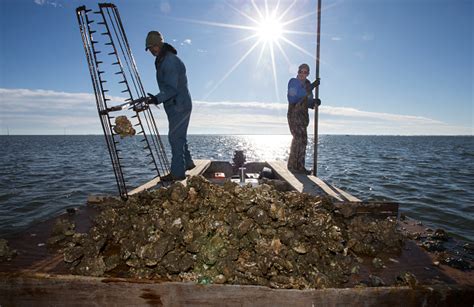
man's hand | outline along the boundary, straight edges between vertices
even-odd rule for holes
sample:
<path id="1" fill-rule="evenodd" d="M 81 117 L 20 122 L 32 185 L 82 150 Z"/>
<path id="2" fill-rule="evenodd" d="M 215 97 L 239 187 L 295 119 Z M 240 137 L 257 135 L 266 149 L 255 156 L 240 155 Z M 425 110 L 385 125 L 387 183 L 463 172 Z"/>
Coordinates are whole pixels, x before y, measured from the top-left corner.
<path id="1" fill-rule="evenodd" d="M 317 106 L 319 107 L 321 104 L 321 100 L 319 99 L 312 99 L 308 100 L 308 107 L 309 109 L 313 109 Z"/>
<path id="2" fill-rule="evenodd" d="M 157 105 L 160 104 L 160 103 L 156 97 L 156 96 L 149 93 L 147 93 L 149 97 L 148 102 L 148 104 L 153 104 Z"/>
<path id="3" fill-rule="evenodd" d="M 320 85 L 320 78 L 318 78 L 313 82 L 311 84 L 313 87 L 314 88 Z"/>

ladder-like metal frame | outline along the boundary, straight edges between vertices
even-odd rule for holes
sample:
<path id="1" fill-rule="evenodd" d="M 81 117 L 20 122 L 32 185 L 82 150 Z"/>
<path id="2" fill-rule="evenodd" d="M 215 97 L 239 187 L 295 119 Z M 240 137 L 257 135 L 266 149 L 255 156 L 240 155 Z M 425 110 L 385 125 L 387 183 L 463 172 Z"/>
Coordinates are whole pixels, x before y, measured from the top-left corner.
<path id="1" fill-rule="evenodd" d="M 142 84 L 117 7 L 110 3 L 99 3 L 99 11 L 93 12 L 85 6 L 78 7 L 76 11 L 96 100 L 97 107 L 113 168 L 120 196 L 124 198 L 128 198 L 128 189 L 123 170 L 124 164 L 121 151 L 118 147 L 120 141 L 113 129 L 112 119 L 116 118 L 111 113 L 128 109 L 134 112 L 133 118 L 139 122 L 133 126 L 137 128 L 137 135 L 143 135 L 144 148 L 157 177 L 169 173 L 169 161 L 166 155 L 165 150 L 152 113 L 147 103 L 147 96 Z M 109 66 L 118 68 L 114 75 L 121 77 L 118 85 L 125 86 L 121 93 L 127 96 L 122 104 L 112 106 L 109 94 L 109 89 L 105 88 L 105 66 L 104 59 L 114 58 Z M 104 29 L 99 35 L 104 36 L 103 46 L 93 38 L 100 28 Z M 103 54 L 99 48 L 109 46 L 113 51 Z M 100 21 L 92 20 L 88 15 L 92 12 Z"/>

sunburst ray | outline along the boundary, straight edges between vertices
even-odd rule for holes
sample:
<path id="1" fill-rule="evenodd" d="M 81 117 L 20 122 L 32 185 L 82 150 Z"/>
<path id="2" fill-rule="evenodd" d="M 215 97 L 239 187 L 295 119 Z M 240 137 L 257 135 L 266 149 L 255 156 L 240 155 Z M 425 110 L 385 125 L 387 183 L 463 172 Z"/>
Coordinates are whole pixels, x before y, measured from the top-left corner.
<path id="1" fill-rule="evenodd" d="M 212 92 L 214 92 L 227 77 L 240 65 L 255 48 L 260 44 L 260 40 L 259 40 L 254 43 L 254 45 L 234 64 L 234 65 L 215 85 L 206 95 L 203 99 L 207 99 Z"/>
<path id="2" fill-rule="evenodd" d="M 303 19 L 312 15 L 316 14 L 316 12 L 312 12 L 302 15 L 290 20 L 283 23 L 282 22 L 282 26 L 285 26 L 295 22 L 299 20 Z"/>
<path id="3" fill-rule="evenodd" d="M 286 9 L 278 18 L 279 21 L 281 21 L 284 17 L 291 9 L 295 4 L 296 4 L 297 0 L 294 0 Z"/>
<path id="4" fill-rule="evenodd" d="M 193 19 L 185 18 L 174 18 L 177 20 L 194 23 L 219 27 L 230 28 L 237 29 L 252 30 L 254 31 L 258 29 L 254 26 L 237 25 L 235 24 L 223 23 L 207 21 Z"/>
<path id="5" fill-rule="evenodd" d="M 240 14 L 256 24 L 260 23 L 259 22 L 259 21 L 254 18 L 250 16 L 244 12 L 240 10 L 232 5 L 226 2 L 227 5 L 234 10 Z"/>
<path id="6" fill-rule="evenodd" d="M 279 100 L 279 94 L 277 77 L 275 61 L 274 51 L 273 44 L 271 44 L 270 47 L 271 58 L 272 62 L 273 76 L 275 88 L 275 92 L 277 100 Z"/>
<path id="7" fill-rule="evenodd" d="M 289 58 L 284 50 L 281 45 L 280 42 L 277 41 L 276 44 L 283 56 L 286 61 L 286 64 L 287 62 L 288 66 L 291 66 L 291 62 L 290 62 Z"/>
<path id="8" fill-rule="evenodd" d="M 285 8 L 280 5 L 280 0 L 277 1 L 275 6 L 270 8 L 268 0 L 260 1 L 257 6 L 256 0 L 250 0 L 251 4 L 253 8 L 254 14 L 242 10 L 232 4 L 226 3 L 230 8 L 241 16 L 249 21 L 249 25 L 243 24 L 237 24 L 181 18 L 176 18 L 179 20 L 205 25 L 233 29 L 249 31 L 254 33 L 235 41 L 230 45 L 233 46 L 256 38 L 255 43 L 246 51 L 224 75 L 221 79 L 217 81 L 203 99 L 207 99 L 248 57 L 258 46 L 262 46 L 258 52 L 257 65 L 261 65 L 262 59 L 267 51 L 271 61 L 271 70 L 275 91 L 276 98 L 279 100 L 280 93 L 279 92 L 277 72 L 277 55 L 281 54 L 290 68 L 291 62 L 287 53 L 282 45 L 283 42 L 315 60 L 315 56 L 293 41 L 287 36 L 296 35 L 316 36 L 316 32 L 285 29 L 285 27 L 317 13 L 313 11 L 296 17 L 286 21 L 282 21 L 296 4 L 298 0 L 294 0 Z M 281 51 L 277 54 L 275 50 Z"/>
<path id="9" fill-rule="evenodd" d="M 260 64 L 261 59 L 266 48 L 266 44 L 268 43 L 264 42 L 263 42 L 259 55 L 259 56 L 257 60 L 257 65 Z"/>
<path id="10" fill-rule="evenodd" d="M 258 7 L 255 3 L 254 0 L 251 0 L 251 2 L 252 4 L 255 9 L 255 10 L 261 19 L 265 18 L 264 17 L 262 13 Z"/>
<path id="11" fill-rule="evenodd" d="M 284 37 L 282 37 L 282 40 L 286 42 L 292 46 L 305 54 L 309 56 L 315 60 L 316 58 L 315 56 L 307 51 L 290 40 Z"/>

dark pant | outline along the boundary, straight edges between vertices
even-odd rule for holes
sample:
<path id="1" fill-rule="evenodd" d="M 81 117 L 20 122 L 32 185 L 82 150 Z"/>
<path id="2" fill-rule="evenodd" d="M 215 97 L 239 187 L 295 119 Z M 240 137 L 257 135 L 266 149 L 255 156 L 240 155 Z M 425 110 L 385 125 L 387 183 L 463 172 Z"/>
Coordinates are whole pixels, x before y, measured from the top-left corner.
<path id="1" fill-rule="evenodd" d="M 185 177 L 185 172 L 187 167 L 193 164 L 192 158 L 190 153 L 188 149 L 187 138 L 187 132 L 190 119 L 191 110 L 183 112 L 167 112 L 168 119 L 169 123 L 169 130 L 168 135 L 169 141 L 171 148 L 172 153 L 171 166 L 171 172 L 173 176 L 178 177 Z"/>
<path id="2" fill-rule="evenodd" d="M 296 104 L 289 104 L 288 113 L 287 115 L 290 131 L 293 137 L 291 144 L 290 153 L 287 166 L 291 170 L 305 171 L 305 160 L 307 141 L 307 127 L 309 123 L 309 118 L 307 106 L 306 101 L 301 102 Z"/>

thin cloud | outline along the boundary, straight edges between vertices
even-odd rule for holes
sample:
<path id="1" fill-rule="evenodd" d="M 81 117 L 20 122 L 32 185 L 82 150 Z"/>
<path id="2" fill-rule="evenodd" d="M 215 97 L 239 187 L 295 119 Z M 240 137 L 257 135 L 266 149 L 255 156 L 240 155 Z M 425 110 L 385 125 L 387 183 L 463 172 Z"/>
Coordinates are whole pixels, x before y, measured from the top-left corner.
<path id="1" fill-rule="evenodd" d="M 67 128 L 68 133 L 79 134 L 89 133 L 102 134 L 96 106 L 95 95 L 87 93 L 72 93 L 38 89 L 10 89 L 0 88 L 0 102 L 2 109 L 0 116 L 0 133 L 5 134 L 8 128 L 10 133 L 37 134 L 63 133 L 63 129 Z M 214 102 L 195 100 L 194 105 L 194 110 L 192 114 L 189 133 L 204 134 L 289 134 L 289 130 L 286 117 L 287 103 L 226 101 L 218 101 Z M 433 119 L 422 116 L 365 111 L 349 107 L 334 107 L 323 104 L 319 109 L 319 130 L 321 134 L 399 134 L 404 135 L 423 134 L 427 135 L 440 134 L 458 134 L 473 135 L 472 127 L 455 126 Z M 167 120 L 162 105 L 159 109 L 152 107 L 160 133 L 167 134 Z M 112 101 L 116 104 L 124 102 L 124 97 L 113 97 Z M 310 118 L 312 122 L 314 112 L 310 110 Z"/>
<path id="2" fill-rule="evenodd" d="M 254 110 L 258 109 L 271 110 L 287 110 L 287 104 L 279 103 L 252 102 L 244 102 L 222 101 L 218 102 L 198 101 L 193 101 L 203 107 L 215 108 L 222 109 L 247 110 Z"/>
<path id="3" fill-rule="evenodd" d="M 160 11 L 163 13 L 167 14 L 171 12 L 171 6 L 169 2 L 167 1 L 161 1 L 160 6 Z"/>
<path id="4" fill-rule="evenodd" d="M 381 120 L 385 121 L 400 122 L 410 122 L 416 124 L 428 123 L 429 124 L 443 124 L 443 122 L 420 116 L 404 115 L 385 113 L 364 111 L 358 110 L 354 108 L 344 107 L 337 107 L 321 106 L 321 112 L 328 115 L 339 116 L 357 118 L 367 118 Z"/>
<path id="5" fill-rule="evenodd" d="M 443 122 L 419 116 L 405 115 L 375 112 L 363 111 L 347 107 L 334 107 L 322 105 L 319 110 L 321 114 L 330 115 L 340 117 L 348 117 L 364 119 L 369 118 L 388 121 L 422 123 L 439 124 L 443 124 Z M 195 101 L 201 107 L 215 109 L 233 109 L 235 112 L 253 110 L 269 110 L 273 111 L 277 110 L 282 111 L 287 111 L 287 103 L 275 103 L 253 102 L 233 102 L 227 101 L 217 102 Z"/>
<path id="6" fill-rule="evenodd" d="M 57 1 L 40 0 L 34 0 L 34 3 L 41 6 L 49 5 L 55 7 L 63 7 L 62 4 L 61 4 Z"/>
<path id="7" fill-rule="evenodd" d="M 94 94 L 84 93 L 76 93 L 60 92 L 49 90 L 38 89 L 34 90 L 28 89 L 10 89 L 0 88 L 0 100 L 5 112 L 19 112 L 48 109 L 52 111 L 57 110 L 67 110 L 71 111 L 96 109 L 95 98 Z M 112 103 L 123 103 L 126 98 L 120 97 L 110 97 Z"/>
<path id="8" fill-rule="evenodd" d="M 341 38 L 339 37 L 331 37 L 331 40 L 336 41 L 341 41 Z"/>

